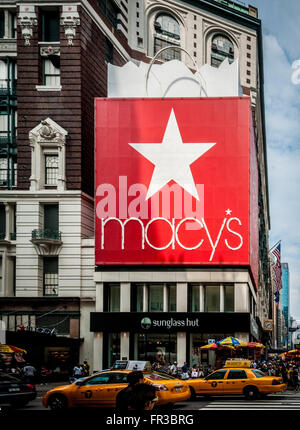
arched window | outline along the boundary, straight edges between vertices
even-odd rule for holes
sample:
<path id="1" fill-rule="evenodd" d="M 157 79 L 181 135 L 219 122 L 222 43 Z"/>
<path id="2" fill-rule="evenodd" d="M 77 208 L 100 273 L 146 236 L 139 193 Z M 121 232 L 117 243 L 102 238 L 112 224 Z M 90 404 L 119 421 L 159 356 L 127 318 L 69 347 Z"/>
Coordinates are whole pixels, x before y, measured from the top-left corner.
<path id="1" fill-rule="evenodd" d="M 154 26 L 154 56 L 161 48 L 168 46 L 180 46 L 180 28 L 179 24 L 176 19 L 171 16 L 167 14 L 158 14 L 155 19 Z M 164 61 L 175 59 L 181 59 L 181 52 L 177 49 L 168 49 L 161 54 L 160 59 Z"/>
<path id="2" fill-rule="evenodd" d="M 219 66 L 223 61 L 226 57 L 227 59 L 228 57 L 229 63 L 232 63 L 234 59 L 234 46 L 230 39 L 222 34 L 217 34 L 219 35 L 215 35 L 212 39 L 211 52 L 211 65 L 215 67 L 219 67 Z"/>

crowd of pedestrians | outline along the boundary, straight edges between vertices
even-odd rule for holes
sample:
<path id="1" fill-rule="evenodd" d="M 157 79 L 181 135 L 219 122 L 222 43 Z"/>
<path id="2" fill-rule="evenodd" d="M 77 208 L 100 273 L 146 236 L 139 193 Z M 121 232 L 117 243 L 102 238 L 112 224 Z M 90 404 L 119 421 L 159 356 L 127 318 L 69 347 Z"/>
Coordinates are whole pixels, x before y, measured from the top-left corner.
<path id="1" fill-rule="evenodd" d="M 198 378 L 204 377 L 211 373 L 216 369 L 210 365 L 206 366 L 194 364 L 191 368 L 186 361 L 182 366 L 178 366 L 178 363 L 175 361 L 167 366 L 162 366 L 158 363 L 155 362 L 152 367 L 153 370 L 168 374 L 172 376 L 177 377 L 181 379 Z"/>
<path id="2" fill-rule="evenodd" d="M 49 368 L 45 365 L 37 366 L 33 365 L 30 361 L 26 363 L 22 363 L 22 365 L 14 365 L 6 367 L 4 371 L 25 381 L 28 383 L 46 385 L 53 382 L 58 382 L 66 378 L 65 372 L 63 375 L 60 367 L 58 364 L 55 368 Z M 69 377 L 69 382 L 72 382 L 76 379 L 82 378 L 90 375 L 90 366 L 86 360 L 81 364 L 77 364 L 74 368 L 70 370 Z"/>
<path id="3" fill-rule="evenodd" d="M 286 361 L 279 359 L 275 359 L 273 360 L 256 360 L 251 361 L 251 367 L 259 369 L 268 376 L 277 376 L 281 377 L 289 389 L 293 389 L 296 391 L 300 391 L 300 363 L 292 360 L 290 361 Z M 163 372 L 182 379 L 197 378 L 201 378 L 206 376 L 216 370 L 213 366 L 209 365 L 204 366 L 201 364 L 195 364 L 189 367 L 187 361 L 182 366 L 178 366 L 177 362 L 175 361 L 168 366 L 161 367 L 158 363 L 154 363 L 153 370 Z"/>
<path id="4" fill-rule="evenodd" d="M 293 389 L 295 391 L 299 391 L 300 387 L 300 364 L 296 361 L 291 360 L 289 361 L 279 360 L 273 359 L 275 360 L 271 360 L 265 361 L 267 360 L 254 361 L 251 363 L 251 367 L 255 368 L 260 370 L 269 376 L 276 376 L 281 377 L 286 385 L 287 383 L 287 388 Z"/>
<path id="5" fill-rule="evenodd" d="M 35 384 L 39 383 L 42 385 L 46 385 L 50 382 L 56 382 L 60 380 L 61 370 L 59 366 L 51 369 L 47 368 L 45 364 L 39 367 L 35 367 L 32 363 L 28 362 L 20 366 L 16 365 L 11 366 L 4 370 L 8 372 L 8 373 L 12 375 L 22 379 L 28 383 Z"/>

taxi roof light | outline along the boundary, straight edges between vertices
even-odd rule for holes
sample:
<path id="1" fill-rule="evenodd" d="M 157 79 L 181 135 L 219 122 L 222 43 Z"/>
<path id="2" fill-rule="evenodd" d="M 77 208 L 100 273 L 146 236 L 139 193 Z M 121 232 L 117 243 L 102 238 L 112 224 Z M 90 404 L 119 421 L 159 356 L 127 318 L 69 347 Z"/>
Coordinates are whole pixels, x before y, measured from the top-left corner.
<path id="1" fill-rule="evenodd" d="M 143 361 L 123 360 L 116 360 L 112 367 L 112 370 L 130 370 L 135 371 L 133 370 L 142 371 L 151 371 L 151 363 L 148 361 Z"/>
<path id="2" fill-rule="evenodd" d="M 224 367 L 231 367 L 246 368 L 250 368 L 251 366 L 251 362 L 252 361 L 241 358 L 233 358 L 235 359 L 230 359 L 226 360 Z"/>

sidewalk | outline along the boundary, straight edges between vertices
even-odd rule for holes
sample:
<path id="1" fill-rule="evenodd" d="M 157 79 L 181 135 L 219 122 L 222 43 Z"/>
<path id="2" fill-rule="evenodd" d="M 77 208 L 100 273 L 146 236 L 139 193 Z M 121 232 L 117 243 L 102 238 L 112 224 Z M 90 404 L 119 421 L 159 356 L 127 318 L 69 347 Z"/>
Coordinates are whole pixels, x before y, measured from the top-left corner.
<path id="1" fill-rule="evenodd" d="M 39 384 L 34 385 L 36 386 L 37 396 L 42 396 L 48 391 L 58 386 L 65 385 L 69 385 L 69 382 L 67 381 L 63 381 L 59 382 L 50 382 L 45 385 Z"/>

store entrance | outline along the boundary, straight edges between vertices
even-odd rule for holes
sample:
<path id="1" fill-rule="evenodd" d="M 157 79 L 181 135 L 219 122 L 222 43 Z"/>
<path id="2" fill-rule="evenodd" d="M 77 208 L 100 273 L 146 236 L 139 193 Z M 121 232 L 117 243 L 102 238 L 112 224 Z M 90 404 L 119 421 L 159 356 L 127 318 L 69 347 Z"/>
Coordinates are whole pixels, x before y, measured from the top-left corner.
<path id="1" fill-rule="evenodd" d="M 177 334 L 146 333 L 144 334 L 135 334 L 134 341 L 134 356 L 135 360 L 150 361 L 152 365 L 154 362 L 158 363 L 162 366 L 167 366 L 177 360 Z"/>

